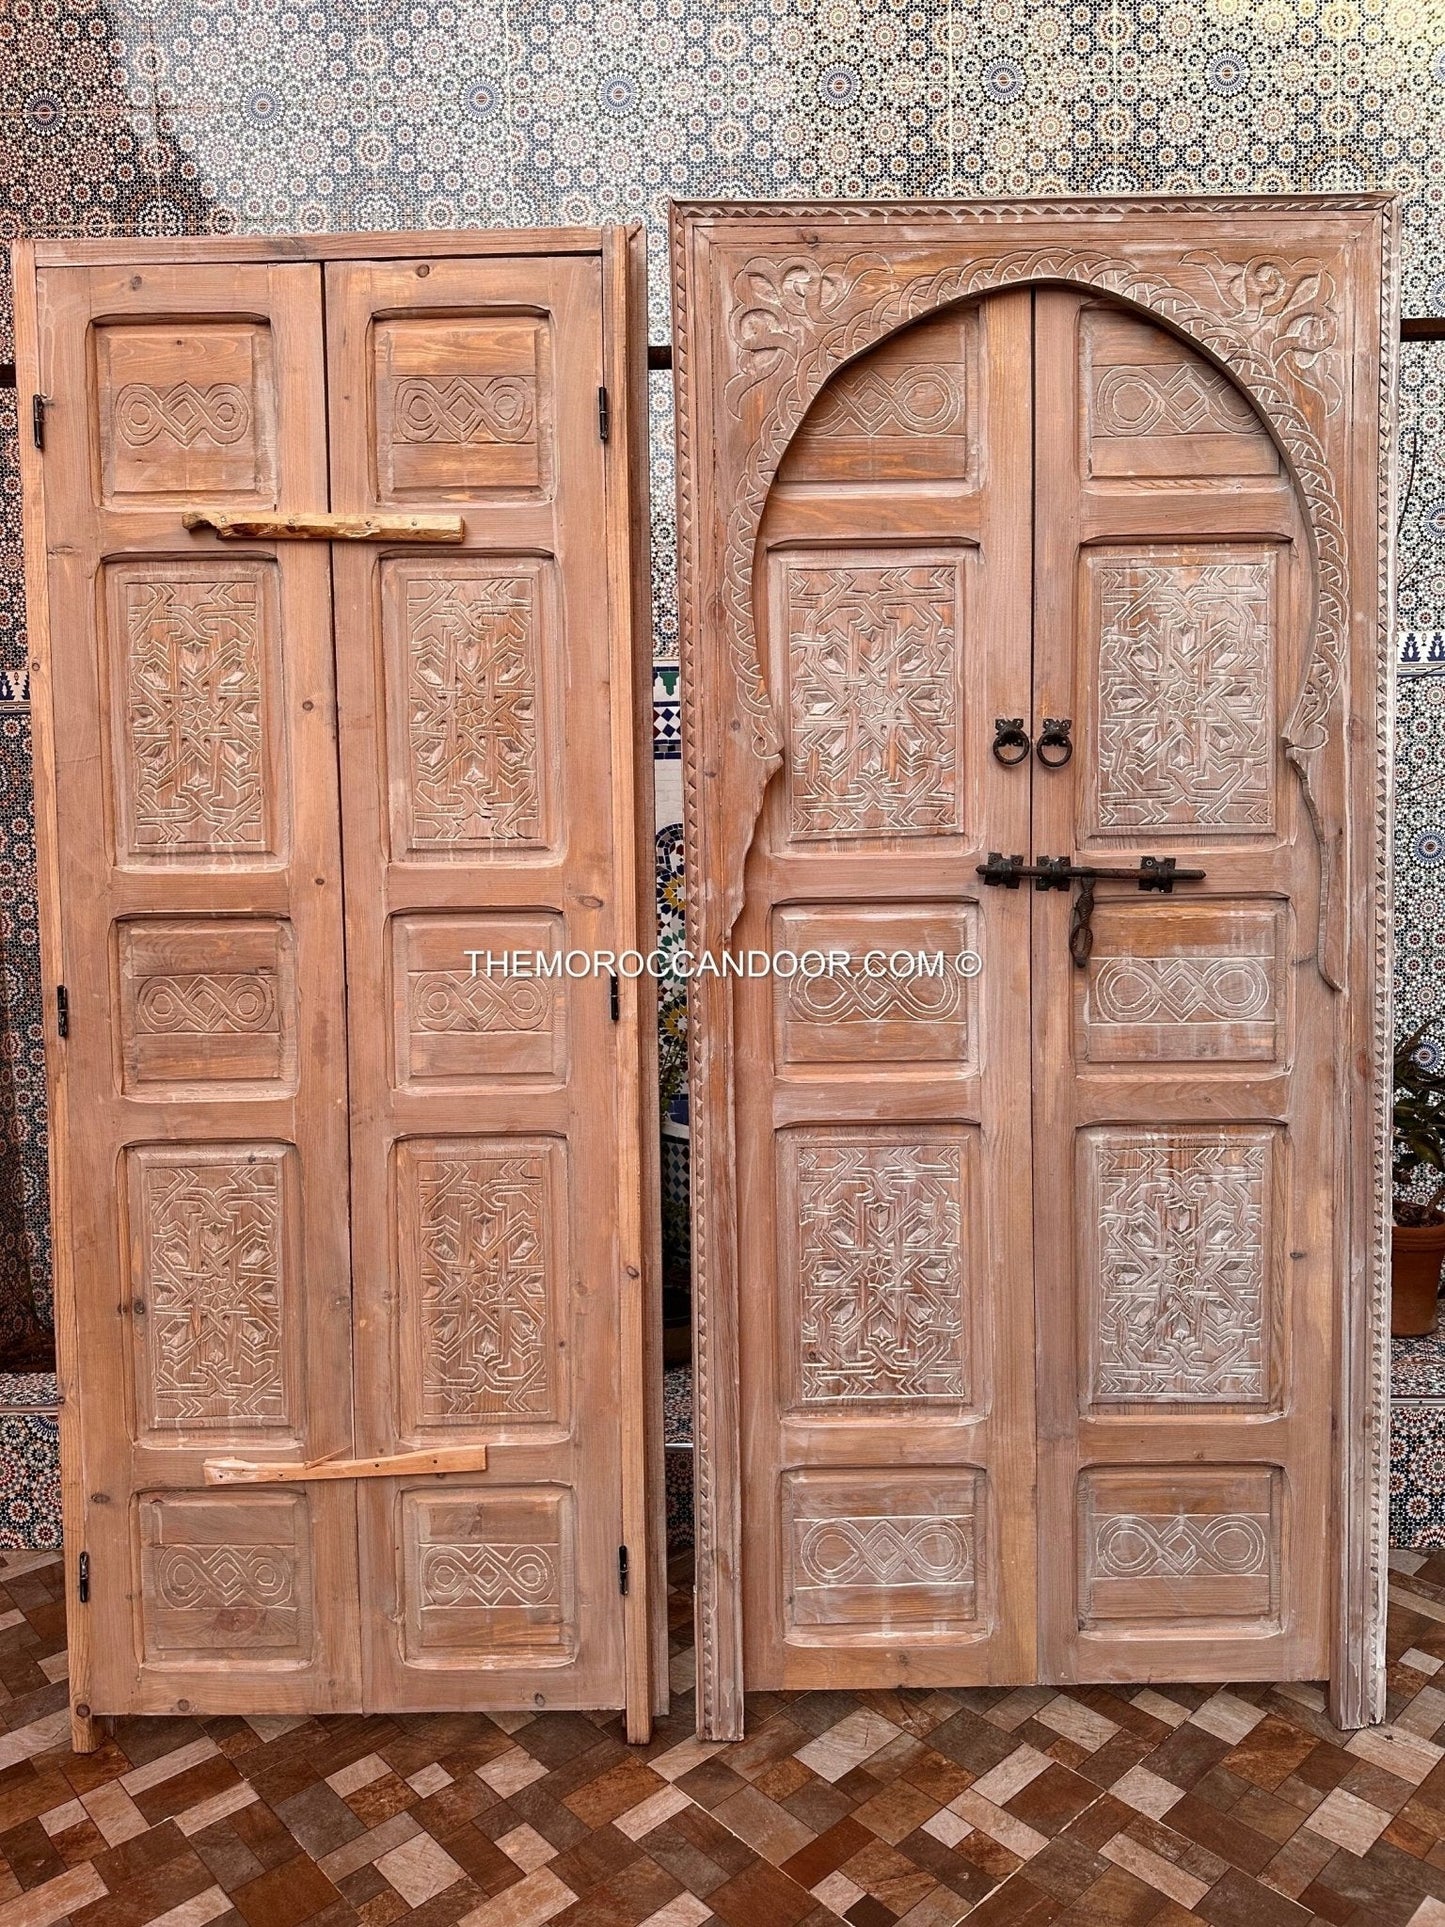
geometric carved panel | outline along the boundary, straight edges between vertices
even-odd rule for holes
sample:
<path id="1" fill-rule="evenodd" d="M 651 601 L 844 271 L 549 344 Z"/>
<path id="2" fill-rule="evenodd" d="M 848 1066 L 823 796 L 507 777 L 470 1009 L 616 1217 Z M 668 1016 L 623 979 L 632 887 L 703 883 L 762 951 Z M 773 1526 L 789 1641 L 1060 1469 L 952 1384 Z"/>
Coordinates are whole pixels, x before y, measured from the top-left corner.
<path id="1" fill-rule="evenodd" d="M 788 1637 L 799 1642 L 825 1640 L 832 1629 L 849 1642 L 893 1636 L 902 1629 L 914 1638 L 982 1631 L 986 1548 L 984 1476 L 971 1468 L 884 1470 L 792 1470 L 783 1475 L 784 1620 Z"/>
<path id="2" fill-rule="evenodd" d="M 556 1299 L 566 1272 L 564 1147 L 561 1139 L 469 1138 L 404 1140 L 396 1148 L 396 1175 L 403 1338 L 401 1404 L 405 1431 L 466 1430 L 553 1419 L 558 1412 Z"/>
<path id="3" fill-rule="evenodd" d="M 1089 970 L 1076 983 L 1077 1020 L 1085 1059 L 1092 1063 L 1222 1063 L 1273 1060 L 1280 1047 L 1280 1027 L 1287 988 L 1282 906 L 1236 901 L 1162 907 L 1145 901 L 1100 900 L 1093 919 L 1095 945 Z"/>
<path id="4" fill-rule="evenodd" d="M 286 1430 L 293 1426 L 291 1317 L 295 1286 L 291 1247 L 296 1210 L 291 1192 L 294 1149 L 279 1144 L 211 1145 L 140 1145 L 127 1151 L 130 1246 L 133 1253 L 132 1314 L 138 1418 L 142 1432 L 177 1440 L 195 1434 Z"/>
<path id="5" fill-rule="evenodd" d="M 1172 1467 L 1153 1469 L 1092 1469 L 1079 1480 L 1080 1626 L 1123 1621 L 1278 1620 L 1282 1540 L 1280 1476 L 1277 1468 L 1268 1466 Z"/>
<path id="6" fill-rule="evenodd" d="M 919 1403 L 968 1399 L 971 1349 L 964 1252 L 969 1142 L 956 1127 L 909 1127 L 902 1132 L 882 1127 L 812 1128 L 785 1131 L 779 1138 L 780 1297 L 793 1332 L 794 1398 L 812 1413 L 842 1402 Z"/>
<path id="7" fill-rule="evenodd" d="M 1149 1129 L 1099 1128 L 1084 1134 L 1080 1213 L 1085 1249 L 1090 1398 L 1096 1402 L 1175 1404 L 1261 1404 L 1270 1397 L 1273 1276 L 1271 1231 L 1275 1126 L 1174 1126 Z"/>
<path id="8" fill-rule="evenodd" d="M 1141 554 L 1097 553 L 1084 559 L 1092 591 L 1097 668 L 1097 750 L 1092 828 L 1100 832 L 1166 830 L 1175 835 L 1268 831 L 1273 827 L 1276 753 L 1274 719 L 1278 627 L 1274 557 L 1268 551 L 1215 548 Z"/>
<path id="9" fill-rule="evenodd" d="M 536 1485 L 521 1491 L 475 1487 L 402 1491 L 396 1516 L 403 1590 L 401 1625 L 404 1654 L 409 1662 L 479 1666 L 557 1665 L 576 1657 L 577 1609 L 571 1489 Z"/>
<path id="10" fill-rule="evenodd" d="M 797 840 L 849 840 L 928 836 L 959 831 L 962 811 L 962 565 L 957 557 L 901 551 L 891 558 L 785 562 L 783 620 L 790 740 L 786 762 L 791 834 Z"/>
<path id="11" fill-rule="evenodd" d="M 840 371 L 825 386 L 789 445 L 780 472 L 781 482 L 884 483 L 965 479 L 970 475 L 972 451 L 969 392 L 976 368 L 977 310 L 918 323 Z"/>
<path id="12" fill-rule="evenodd" d="M 1090 474 L 1101 478 L 1156 478 L 1275 477 L 1280 469 L 1276 449 L 1249 401 L 1233 382 L 1192 349 L 1156 325 L 1110 309 L 1085 309 L 1083 321 Z"/>
<path id="13" fill-rule="evenodd" d="M 382 564 L 383 599 L 393 772 L 394 854 L 461 855 L 540 847 L 547 842 L 552 748 L 546 721 L 551 640 L 544 563 L 479 557 L 459 562 L 409 558 Z"/>
<path id="14" fill-rule="evenodd" d="M 958 1070 L 971 1062 L 970 1018 L 976 1006 L 975 980 L 961 973 L 957 960 L 977 944 L 977 910 L 971 905 L 910 907 L 877 904 L 862 908 L 835 906 L 790 907 L 775 912 L 773 955 L 789 951 L 801 959 L 814 951 L 831 960 L 827 971 L 811 960 L 808 973 L 772 979 L 778 1065 L 865 1064 L 879 1071 L 895 1064 L 932 1063 Z M 926 965 L 917 969 L 907 960 L 922 955 Z"/>
<path id="15" fill-rule="evenodd" d="M 196 1089 L 216 1085 L 225 1096 L 242 1095 L 245 1085 L 294 1086 L 296 1067 L 294 955 L 291 925 L 276 920 L 224 918 L 130 918 L 116 925 L 120 1048 L 124 1089 L 158 1096 L 165 1087 Z"/>
<path id="16" fill-rule="evenodd" d="M 382 501 L 425 495 L 437 500 L 462 500 L 497 492 L 535 492 L 542 483 L 551 431 L 545 416 L 545 325 L 538 320 L 503 316 L 469 319 L 432 315 L 377 322 L 373 331 L 379 492 Z"/>
<path id="17" fill-rule="evenodd" d="M 109 724 L 114 747 L 118 855 L 124 859 L 261 858 L 276 854 L 276 824 L 284 820 L 277 791 L 280 759 L 270 736 L 279 719 L 269 713 L 278 689 L 279 615 L 275 564 L 267 560 L 124 562 L 108 567 L 112 710 Z"/>
<path id="18" fill-rule="evenodd" d="M 140 1613 L 145 1660 L 170 1664 L 236 1661 L 248 1666 L 305 1663 L 312 1658 L 314 1609 L 308 1504 L 305 1494 L 263 1495 L 168 1493 L 144 1496 L 139 1500 Z"/>
<path id="19" fill-rule="evenodd" d="M 97 431 L 105 504 L 146 507 L 200 494 L 265 503 L 274 502 L 274 414 L 270 330 L 266 323 L 200 321 L 189 317 L 183 322 L 110 323 L 95 329 L 99 409 Z"/>
<path id="20" fill-rule="evenodd" d="M 532 969 L 532 955 L 559 956 L 564 947 L 562 917 L 547 913 L 523 914 L 430 912 L 396 916 L 391 923 L 397 1083 L 400 1087 L 462 1085 L 479 1079 L 558 1075 L 564 1064 L 566 998 L 563 979 L 512 973 L 513 953 L 524 952 L 523 967 Z"/>

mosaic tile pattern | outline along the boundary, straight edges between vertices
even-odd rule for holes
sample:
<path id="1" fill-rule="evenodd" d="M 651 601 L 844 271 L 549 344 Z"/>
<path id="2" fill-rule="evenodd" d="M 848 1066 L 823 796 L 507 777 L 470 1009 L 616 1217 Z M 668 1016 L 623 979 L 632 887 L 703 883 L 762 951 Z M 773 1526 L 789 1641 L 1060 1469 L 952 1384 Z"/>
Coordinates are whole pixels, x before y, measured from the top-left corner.
<path id="1" fill-rule="evenodd" d="M 799 1927 L 949 1927 L 966 1916 L 977 1927 L 1182 1927 L 1306 1927 L 1312 1919 L 1349 1927 L 1440 1927 L 1445 1900 L 1445 1555 L 1397 1554 L 1389 1612 L 1388 1725 L 1351 1736 L 1332 1728 L 1311 1685 L 752 1694 L 743 1743 L 717 1746 L 692 1737 L 690 1603 L 682 1560 L 671 1605 L 674 1709 L 647 1748 L 627 1748 L 616 1716 L 543 1715 L 123 1720 L 96 1755 L 68 1753 L 61 1566 L 45 1554 L 0 1556 L 0 1918 L 10 1927 L 302 1927 L 382 1927 L 407 1918 L 425 1927 Z"/>
<path id="2" fill-rule="evenodd" d="M 365 7 L 309 11 L 271 0 L 240 8 L 182 0 L 18 0 L 0 13 L 0 240 L 20 234 L 266 232 L 644 219 L 649 236 L 653 338 L 667 337 L 665 203 L 677 196 L 892 196 L 1397 188 L 1403 197 L 1406 310 L 1445 313 L 1445 145 L 1445 14 L 1427 0 L 932 0 L 783 0 L 751 11 L 707 0 L 367 0 Z M 25 703 L 15 681 L 0 684 L 0 1351 L 28 1343 L 49 1318 L 50 1282 L 41 1043 Z M 1445 1013 L 1445 685 L 1427 649 L 1401 690 L 1398 909 L 1401 1022 Z M 1403 355 L 1402 627 L 1416 635 L 1445 631 L 1445 347 L 1412 343 Z M 651 389 L 656 656 L 677 659 L 671 385 L 656 374 Z M 21 677 L 27 656 L 19 567 L 14 397 L 0 391 L 0 679 Z M 680 1083 L 686 1007 L 678 994 L 664 1007 L 664 1095 Z M 0 359 L 9 354 L 8 290 L 0 277 Z M 674 740 L 662 706 L 662 753 Z"/>

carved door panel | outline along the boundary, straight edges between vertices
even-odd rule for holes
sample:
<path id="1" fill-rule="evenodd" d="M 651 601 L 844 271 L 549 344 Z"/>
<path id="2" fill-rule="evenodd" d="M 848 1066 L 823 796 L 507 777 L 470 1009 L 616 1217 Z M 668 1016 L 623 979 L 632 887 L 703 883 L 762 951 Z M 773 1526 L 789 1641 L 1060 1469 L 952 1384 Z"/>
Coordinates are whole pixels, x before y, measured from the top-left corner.
<path id="1" fill-rule="evenodd" d="M 398 507 L 462 513 L 466 542 L 446 549 L 337 548 L 335 561 L 346 865 L 359 1450 L 374 1453 L 476 1442 L 489 1448 L 484 1474 L 372 1483 L 360 1496 L 363 1641 L 373 1696 L 389 1706 L 606 1705 L 622 1701 L 620 1342 L 618 1038 L 608 974 L 499 976 L 486 959 L 619 948 L 619 840 L 612 804 L 605 452 L 598 426 L 603 271 L 592 257 L 331 264 L 328 269 L 334 506 L 346 513 Z"/>
<path id="2" fill-rule="evenodd" d="M 62 1350 L 76 1362 L 69 1395 L 66 1552 L 90 1560 L 90 1605 L 72 1614 L 73 1666 L 97 1709 L 147 1711 L 342 1708 L 359 1704 L 354 1498 L 342 1483 L 229 1492 L 204 1486 L 202 1460 L 227 1455 L 298 1460 L 348 1452 L 352 1443 L 340 864 L 328 552 L 311 544 L 220 543 L 183 529 L 187 508 L 301 512 L 327 500 L 321 283 L 314 265 L 54 268 L 42 275 L 39 387 L 46 396 L 44 529 L 30 523 L 31 554 L 49 579 L 49 683 L 58 694 L 53 779 L 61 919 L 52 950 L 69 997 L 69 1032 L 52 1086 L 52 1128 L 66 1149 L 55 1196 Z"/>
<path id="3" fill-rule="evenodd" d="M 1015 1017 L 1027 1004 L 1029 898 L 981 888 L 975 869 L 990 849 L 1027 847 L 1029 772 L 990 755 L 995 718 L 1029 712 L 1030 297 L 1027 292 L 912 327 L 850 368 L 825 390 L 789 448 L 763 524 L 755 586 L 787 761 L 765 804 L 734 949 L 848 955 L 838 974 L 760 977 L 737 984 L 741 1407 L 745 1413 L 742 1527 L 746 1678 L 759 1688 L 990 1681 L 1026 1676 L 1034 1650 L 1032 1299 L 1013 1284 L 1030 1274 L 1028 1031 Z M 939 976 L 876 969 L 897 952 L 946 958 Z M 957 960 L 976 951 L 983 973 L 963 975 Z"/>
<path id="4" fill-rule="evenodd" d="M 1101 881 L 1087 967 L 1070 962 L 1068 896 L 1049 892 L 1034 899 L 1035 1198 L 1040 1347 L 1040 1540 L 1075 1553 L 1042 1565 L 1041 1656 L 1047 1677 L 1316 1677 L 1327 1670 L 1327 1568 L 1336 1164 L 1335 995 L 1320 973 L 1318 849 L 1280 731 L 1305 665 L 1311 607 L 1309 551 L 1294 489 L 1268 427 L 1233 382 L 1164 328 L 1070 292 L 1036 295 L 1037 472 L 1035 717 L 1071 717 L 1077 746 L 1072 762 L 1034 773 L 1034 851 L 1126 867 L 1151 854 L 1206 872 L 1168 898 Z"/>

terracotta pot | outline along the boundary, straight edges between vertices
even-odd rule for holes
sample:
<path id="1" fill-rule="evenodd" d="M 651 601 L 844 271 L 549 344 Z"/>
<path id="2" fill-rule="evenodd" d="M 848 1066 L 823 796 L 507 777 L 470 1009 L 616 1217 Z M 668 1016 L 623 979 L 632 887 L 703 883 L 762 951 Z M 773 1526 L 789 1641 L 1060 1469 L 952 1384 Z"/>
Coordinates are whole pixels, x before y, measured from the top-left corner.
<path id="1" fill-rule="evenodd" d="M 1442 1261 L 1445 1257 L 1445 1222 L 1420 1226 L 1403 1226 L 1396 1223 L 1392 1228 L 1392 1335 L 1424 1335 L 1435 1331 Z"/>

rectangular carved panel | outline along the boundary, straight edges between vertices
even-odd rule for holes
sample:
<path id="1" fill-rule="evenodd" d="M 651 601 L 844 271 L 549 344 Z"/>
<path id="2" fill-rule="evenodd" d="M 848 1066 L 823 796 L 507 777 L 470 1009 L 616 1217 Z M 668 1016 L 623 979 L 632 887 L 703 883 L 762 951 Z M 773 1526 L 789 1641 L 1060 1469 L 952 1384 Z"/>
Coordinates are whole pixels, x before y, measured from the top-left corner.
<path id="1" fill-rule="evenodd" d="M 1240 389 L 1199 354 L 1161 328 L 1115 311 L 1094 308 L 1083 313 L 1088 474 L 1101 478 L 1275 477 L 1280 462 L 1272 440 Z"/>
<path id="2" fill-rule="evenodd" d="M 156 917 L 118 923 L 116 960 L 122 1087 L 128 1092 L 156 1097 L 168 1090 L 217 1090 L 227 1096 L 243 1095 L 247 1086 L 264 1086 L 268 1095 L 296 1087 L 296 993 L 292 930 L 288 923 L 270 919 Z"/>
<path id="3" fill-rule="evenodd" d="M 1278 1468 L 1268 1466 L 1096 1470 L 1084 1472 L 1078 1485 L 1081 1627 L 1119 1622 L 1256 1621 L 1266 1626 L 1279 1620 L 1282 1558 L 1281 1480 Z"/>
<path id="4" fill-rule="evenodd" d="M 401 1635 L 405 1658 L 411 1663 L 477 1666 L 557 1665 L 574 1658 L 577 1646 L 577 1594 L 572 1493 L 570 1489 L 540 1485 L 525 1490 L 451 1489 L 444 1491 L 411 1490 L 400 1493 L 397 1516 L 402 1574 Z"/>
<path id="5" fill-rule="evenodd" d="M 383 502 L 423 496 L 436 500 L 466 500 L 496 492 L 536 491 L 542 484 L 549 439 L 542 422 L 547 399 L 544 363 L 546 328 L 541 320 L 517 316 L 459 318 L 430 315 L 377 322 L 374 332 L 378 494 Z"/>
<path id="6" fill-rule="evenodd" d="M 564 943 L 564 920 L 555 914 L 437 913 L 398 915 L 391 924 L 396 1080 L 399 1088 L 462 1085 L 499 1078 L 560 1077 L 565 1065 L 566 979 L 511 974 L 512 954 L 560 956 Z"/>
<path id="7" fill-rule="evenodd" d="M 559 753 L 549 722 L 556 640 L 548 565 L 533 558 L 406 558 L 386 562 L 381 575 L 395 856 L 467 857 L 542 849 L 552 836 L 552 790 Z"/>
<path id="8" fill-rule="evenodd" d="M 976 1060 L 971 1036 L 977 1021 L 976 977 L 969 975 L 978 938 L 978 911 L 971 905 L 924 907 L 878 905 L 866 908 L 786 908 L 774 914 L 774 955 L 789 951 L 807 966 L 789 979 L 773 976 L 775 1043 L 778 1066 L 866 1065 L 879 1070 L 895 1064 L 927 1063 L 967 1069 Z M 815 953 L 834 960 L 830 968 L 819 964 Z M 926 969 L 907 963 L 921 956 L 927 959 Z M 937 958 L 943 959 L 939 974 L 931 974 Z"/>
<path id="9" fill-rule="evenodd" d="M 963 628 L 963 564 L 957 555 L 901 551 L 889 557 L 786 559 L 783 564 L 782 642 L 785 653 L 789 740 L 787 774 L 790 833 L 795 840 L 882 840 L 956 833 L 962 828 Z"/>
<path id="10" fill-rule="evenodd" d="M 1113 551 L 1085 555 L 1095 678 L 1096 749 L 1091 830 L 1104 833 L 1162 830 L 1174 835 L 1269 832 L 1275 823 L 1277 653 L 1280 646 L 1275 557 L 1270 551 L 1230 545 L 1125 554 Z"/>
<path id="11" fill-rule="evenodd" d="M 565 1147 L 560 1140 L 545 1138 L 406 1139 L 396 1147 L 396 1180 L 402 1336 L 401 1414 L 403 1430 L 413 1436 L 439 1431 L 468 1433 L 556 1419 L 560 1411 L 558 1303 L 567 1273 Z"/>
<path id="12" fill-rule="evenodd" d="M 285 821 L 284 760 L 280 750 L 280 623 L 275 564 L 267 560 L 117 562 L 106 569 L 116 838 L 121 862 L 183 858 L 266 861 L 281 855 Z"/>
<path id="13" fill-rule="evenodd" d="M 1233 1125 L 1141 1128 L 1099 1127 L 1081 1135 L 1081 1213 L 1091 1400 L 1097 1403 L 1261 1404 L 1270 1397 L 1278 1289 L 1274 1243 L 1276 1127 Z"/>
<path id="14" fill-rule="evenodd" d="M 299 1335 L 294 1329 L 297 1283 L 294 1252 L 297 1212 L 295 1150 L 279 1144 L 191 1145 L 139 1145 L 126 1152 L 136 1400 L 140 1432 L 157 1442 L 178 1441 L 191 1435 L 291 1432 L 295 1426 L 294 1384 Z"/>
<path id="15" fill-rule="evenodd" d="M 825 1471 L 811 1468 L 787 1471 L 782 1480 L 785 1633 L 801 1643 L 825 1642 L 831 1632 L 842 1643 L 906 1633 L 912 1640 L 984 1630 L 986 1530 L 984 1475 L 970 1468 Z"/>
<path id="16" fill-rule="evenodd" d="M 796 1404 L 814 1414 L 841 1402 L 966 1402 L 970 1392 L 971 1316 L 966 1230 L 972 1149 L 970 1136 L 957 1126 L 799 1128 L 779 1137 L 780 1296 Z"/>
<path id="17" fill-rule="evenodd" d="M 912 327 L 895 342 L 873 351 L 863 364 L 845 368 L 828 383 L 789 446 L 780 474 L 783 482 L 899 482 L 969 479 L 975 469 L 973 416 L 977 389 L 977 315 L 969 311 Z"/>
<path id="18" fill-rule="evenodd" d="M 99 448 L 103 498 L 108 507 L 159 505 L 199 495 L 274 504 L 275 409 L 270 331 L 264 322 L 184 320 L 102 324 L 95 330 Z"/>
<path id="19" fill-rule="evenodd" d="M 1174 903 L 1163 913 L 1155 902 L 1099 899 L 1093 917 L 1095 945 L 1089 968 L 1076 977 L 1076 1032 L 1082 1057 L 1089 1063 L 1151 1065 L 1268 1062 L 1283 1054 L 1288 995 L 1283 906 L 1257 903 Z"/>
<path id="20" fill-rule="evenodd" d="M 170 1493 L 142 1496 L 138 1503 L 140 1613 L 144 1659 L 157 1664 L 242 1662 L 247 1666 L 306 1663 L 314 1656 L 314 1596 L 308 1503 L 305 1493 L 254 1495 Z"/>

